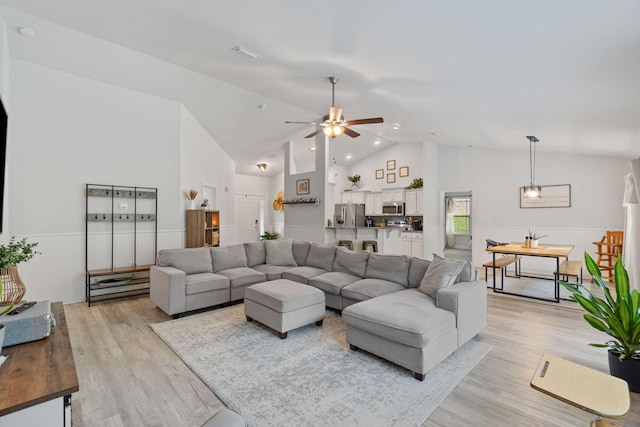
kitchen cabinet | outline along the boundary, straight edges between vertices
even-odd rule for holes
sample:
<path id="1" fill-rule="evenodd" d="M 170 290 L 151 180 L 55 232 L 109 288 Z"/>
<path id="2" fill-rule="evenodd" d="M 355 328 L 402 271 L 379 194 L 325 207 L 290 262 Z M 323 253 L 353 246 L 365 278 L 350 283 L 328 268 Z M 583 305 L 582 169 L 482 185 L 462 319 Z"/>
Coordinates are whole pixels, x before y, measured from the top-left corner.
<path id="1" fill-rule="evenodd" d="M 402 254 L 414 257 L 423 258 L 423 234 L 415 232 L 401 232 L 402 246 Z"/>
<path id="2" fill-rule="evenodd" d="M 348 192 L 342 192 L 341 197 L 341 203 L 345 203 L 364 204 L 365 202 L 365 194 L 368 192 L 359 192 L 350 191 Z"/>
<path id="3" fill-rule="evenodd" d="M 382 190 L 382 201 L 385 202 L 404 202 L 404 189 L 402 188 L 397 188 L 393 189 L 390 189 Z"/>
<path id="4" fill-rule="evenodd" d="M 374 215 L 382 215 L 382 192 L 367 192 L 365 196 L 365 214 L 369 216 Z"/>
<path id="5" fill-rule="evenodd" d="M 423 215 L 423 189 L 413 189 L 411 190 L 405 190 L 404 194 L 405 196 L 405 209 L 406 215 Z"/>

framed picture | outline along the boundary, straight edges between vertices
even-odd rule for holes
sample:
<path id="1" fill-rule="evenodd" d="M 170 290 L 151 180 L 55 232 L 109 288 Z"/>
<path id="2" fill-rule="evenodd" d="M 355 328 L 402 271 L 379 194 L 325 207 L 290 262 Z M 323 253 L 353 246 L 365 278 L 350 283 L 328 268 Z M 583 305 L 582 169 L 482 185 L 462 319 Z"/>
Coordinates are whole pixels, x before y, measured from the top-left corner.
<path id="1" fill-rule="evenodd" d="M 396 174 L 394 173 L 388 173 L 386 177 L 387 177 L 386 182 L 389 183 L 395 183 L 396 181 Z"/>
<path id="2" fill-rule="evenodd" d="M 394 160 L 388 160 L 386 164 L 386 169 L 389 170 L 395 170 L 396 168 L 396 161 Z"/>
<path id="3" fill-rule="evenodd" d="M 542 198 L 524 198 L 524 187 L 520 187 L 520 208 L 564 208 L 571 207 L 571 184 L 565 184 L 559 185 L 542 186 Z"/>
<path id="4" fill-rule="evenodd" d="M 309 179 L 303 179 L 301 180 L 297 180 L 296 183 L 296 192 L 298 195 L 309 194 Z"/>
<path id="5" fill-rule="evenodd" d="M 383 179 L 384 177 L 384 170 L 382 169 L 377 169 L 375 173 L 376 177 L 376 179 Z"/>
<path id="6" fill-rule="evenodd" d="M 399 168 L 399 176 L 402 177 L 408 177 L 409 175 L 409 167 L 407 166 L 403 166 Z"/>

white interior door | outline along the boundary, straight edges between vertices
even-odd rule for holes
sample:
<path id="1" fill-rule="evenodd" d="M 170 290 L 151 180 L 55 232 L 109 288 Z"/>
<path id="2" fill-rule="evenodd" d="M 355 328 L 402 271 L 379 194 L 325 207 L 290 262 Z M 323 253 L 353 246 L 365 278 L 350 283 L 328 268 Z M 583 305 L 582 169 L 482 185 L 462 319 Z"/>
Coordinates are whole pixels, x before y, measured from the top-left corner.
<path id="1" fill-rule="evenodd" d="M 259 237 L 261 226 L 259 207 L 259 196 L 242 194 L 236 194 L 235 199 L 235 220 L 237 231 L 237 235 L 240 243 L 255 242 L 259 241 Z"/>

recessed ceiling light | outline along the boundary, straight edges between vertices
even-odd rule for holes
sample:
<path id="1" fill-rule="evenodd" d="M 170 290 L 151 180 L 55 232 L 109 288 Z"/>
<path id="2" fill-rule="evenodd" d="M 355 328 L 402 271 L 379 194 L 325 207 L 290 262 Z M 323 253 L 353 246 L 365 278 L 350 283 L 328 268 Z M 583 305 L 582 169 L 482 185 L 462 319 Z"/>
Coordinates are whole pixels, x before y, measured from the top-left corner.
<path id="1" fill-rule="evenodd" d="M 395 132 L 396 131 L 400 129 L 400 126 L 396 124 L 397 125 L 393 125 L 392 128 Z"/>
<path id="2" fill-rule="evenodd" d="M 256 165 L 258 166 L 257 167 L 260 171 L 261 172 L 265 172 L 267 168 L 267 164 L 265 163 L 260 163 Z"/>
<path id="3" fill-rule="evenodd" d="M 239 45 L 231 48 L 231 49 L 237 53 L 252 59 L 256 60 L 260 58 L 260 56 L 254 52 Z"/>
<path id="4" fill-rule="evenodd" d="M 434 136 L 439 137 L 441 134 L 437 132 L 431 132 L 431 135 Z"/>
<path id="5" fill-rule="evenodd" d="M 32 37 L 35 35 L 35 31 L 33 28 L 25 26 L 23 26 L 18 28 L 18 32 L 22 35 L 26 37 Z"/>
<path id="6" fill-rule="evenodd" d="M 350 159 L 352 158 L 352 154 L 351 153 L 347 153 L 349 154 L 346 154 L 346 159 Z"/>
<path id="7" fill-rule="evenodd" d="M 379 140 L 375 140 L 374 143 L 374 145 L 378 145 L 382 142 Z"/>
<path id="8" fill-rule="evenodd" d="M 268 108 L 268 104 L 262 104 L 258 106 L 259 109 L 263 111 L 267 109 Z"/>

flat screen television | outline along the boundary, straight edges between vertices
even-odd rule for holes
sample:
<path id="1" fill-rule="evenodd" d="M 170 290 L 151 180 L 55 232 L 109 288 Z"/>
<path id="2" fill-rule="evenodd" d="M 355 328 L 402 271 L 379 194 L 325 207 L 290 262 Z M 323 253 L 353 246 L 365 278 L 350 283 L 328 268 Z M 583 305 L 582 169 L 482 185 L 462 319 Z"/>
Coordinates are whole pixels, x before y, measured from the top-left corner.
<path id="1" fill-rule="evenodd" d="M 5 176 L 7 131 L 8 117 L 1 98 L 0 99 L 0 232 L 3 231 L 4 202 Z"/>

